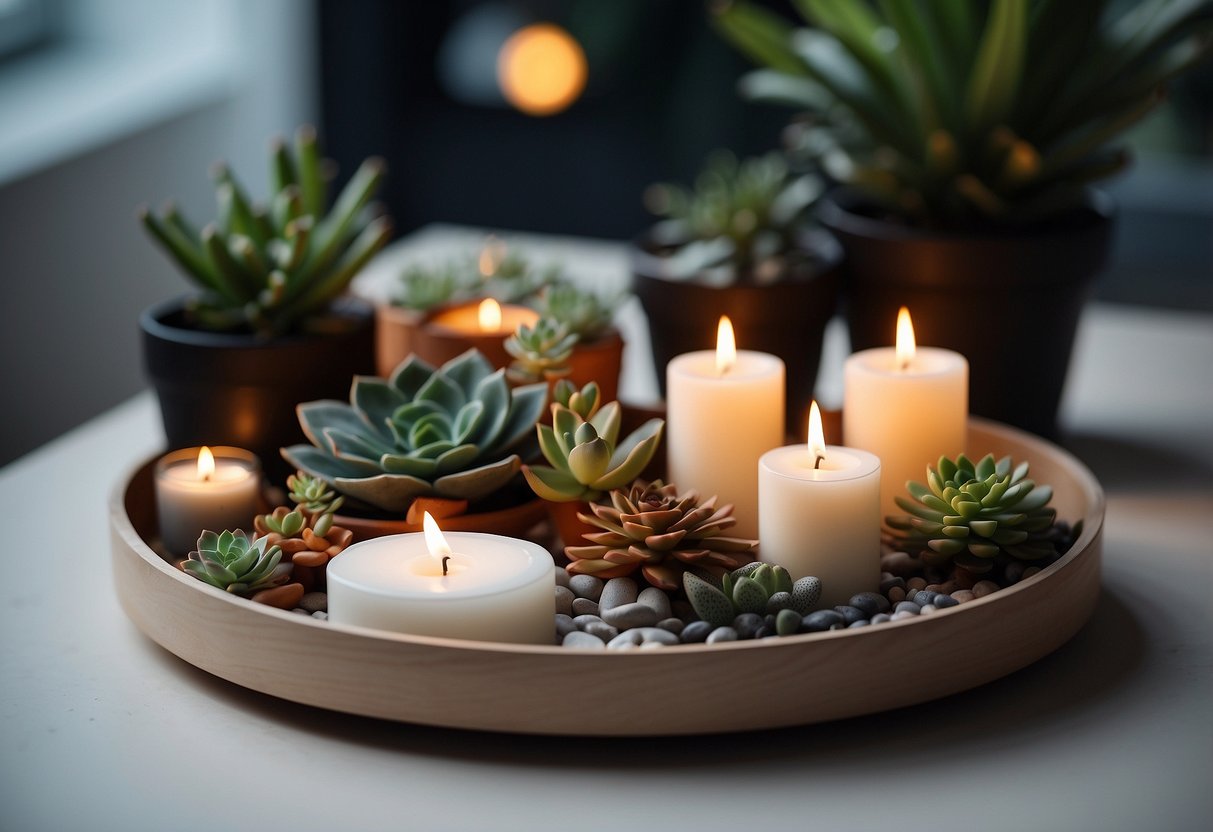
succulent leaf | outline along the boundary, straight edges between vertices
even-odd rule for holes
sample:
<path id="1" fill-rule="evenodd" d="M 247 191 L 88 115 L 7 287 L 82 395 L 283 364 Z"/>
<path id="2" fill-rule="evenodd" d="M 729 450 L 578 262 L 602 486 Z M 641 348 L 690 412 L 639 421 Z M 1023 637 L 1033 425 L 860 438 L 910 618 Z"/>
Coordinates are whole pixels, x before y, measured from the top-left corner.
<path id="1" fill-rule="evenodd" d="M 181 565 L 182 569 L 194 577 L 220 589 L 238 594 L 245 595 L 286 582 L 292 571 L 292 563 L 280 564 L 283 553 L 278 545 L 267 545 L 269 538 L 264 535 L 251 540 L 243 531 L 226 530 L 218 534 L 208 530 L 200 535 L 196 548 Z"/>

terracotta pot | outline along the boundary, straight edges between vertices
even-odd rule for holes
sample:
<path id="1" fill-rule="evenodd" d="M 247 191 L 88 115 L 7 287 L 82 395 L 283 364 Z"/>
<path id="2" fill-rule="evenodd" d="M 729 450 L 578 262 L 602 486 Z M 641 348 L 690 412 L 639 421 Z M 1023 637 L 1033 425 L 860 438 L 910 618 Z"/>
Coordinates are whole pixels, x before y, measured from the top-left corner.
<path id="1" fill-rule="evenodd" d="M 520 321 L 532 324 L 538 319 L 538 313 L 525 307 L 503 304 L 504 319 L 500 331 L 481 333 L 464 326 L 451 325 L 451 317 L 465 317 L 473 321 L 481 299 L 464 303 L 440 307 L 426 313 L 421 321 L 412 331 L 409 345 L 413 353 L 434 366 L 439 366 L 474 347 L 483 353 L 494 368 L 507 367 L 512 359 L 503 344 Z"/>
<path id="2" fill-rule="evenodd" d="M 605 403 L 617 400 L 619 377 L 621 372 L 624 343 L 619 331 L 613 328 L 596 340 L 579 344 L 574 348 L 570 361 L 570 374 L 566 377 L 579 388 L 592 381 L 597 382 L 600 390 L 600 401 Z"/>
<path id="3" fill-rule="evenodd" d="M 546 504 L 547 512 L 563 546 L 567 546 L 586 545 L 587 543 L 582 536 L 586 533 L 592 533 L 601 530 L 586 523 L 578 518 L 578 512 L 589 514 L 589 505 L 586 501 L 548 502 Z"/>
<path id="4" fill-rule="evenodd" d="M 821 220 L 840 240 L 847 254 L 844 295 L 853 350 L 892 345 L 898 308 L 905 304 L 911 311 L 918 344 L 948 348 L 964 354 L 970 363 L 970 408 L 973 413 L 1006 422 L 1044 436 L 1055 436 L 1057 412 L 1080 314 L 1096 276 L 1106 263 L 1113 231 L 1112 205 L 1104 195 L 1092 192 L 1087 205 L 1070 216 L 1037 225 L 975 233 L 930 232 L 875 217 L 854 195 L 842 192 L 824 201 Z"/>
<path id="5" fill-rule="evenodd" d="M 183 297 L 148 308 L 140 317 L 145 371 L 158 397 L 169 448 L 224 444 L 244 448 L 258 455 L 271 482 L 280 483 L 293 469 L 279 456 L 279 447 L 306 441 L 294 412 L 297 403 L 326 398 L 347 400 L 353 375 L 371 373 L 374 367 L 374 320 L 370 305 L 349 298 L 334 308 L 327 332 L 262 339 L 249 334 L 214 332 L 194 328 L 186 323 Z"/>
<path id="6" fill-rule="evenodd" d="M 841 249 L 830 236 L 817 232 L 804 235 L 799 262 L 783 279 L 763 286 L 743 280 L 727 286 L 711 286 L 697 279 L 668 280 L 664 259 L 645 236 L 632 247 L 633 288 L 647 316 L 660 391 L 665 395 L 665 365 L 678 354 L 714 348 L 719 317 L 727 314 L 733 323 L 738 348 L 775 354 L 785 362 L 787 383 L 786 414 L 788 430 L 806 421 L 820 362 L 822 338 L 825 326 L 834 313 L 840 277 Z"/>
<path id="7" fill-rule="evenodd" d="M 441 509 L 434 513 L 442 531 L 465 531 L 490 533 L 527 539 L 533 539 L 527 536 L 546 516 L 544 500 L 534 498 L 516 505 L 481 512 L 445 514 Z M 389 519 L 362 517 L 348 514 L 336 514 L 333 522 L 352 531 L 356 542 L 382 536 L 422 531 L 421 518 L 410 511 L 410 516 L 403 519 Z M 462 502 L 466 510 L 466 501 L 438 501 L 430 500 L 431 509 L 435 502 L 457 503 Z"/>
<path id="8" fill-rule="evenodd" d="M 398 365 L 414 351 L 413 344 L 415 333 L 425 318 L 425 313 L 419 310 L 410 309 L 390 304 L 378 304 L 375 309 L 376 324 L 375 333 L 376 374 L 386 379 Z"/>

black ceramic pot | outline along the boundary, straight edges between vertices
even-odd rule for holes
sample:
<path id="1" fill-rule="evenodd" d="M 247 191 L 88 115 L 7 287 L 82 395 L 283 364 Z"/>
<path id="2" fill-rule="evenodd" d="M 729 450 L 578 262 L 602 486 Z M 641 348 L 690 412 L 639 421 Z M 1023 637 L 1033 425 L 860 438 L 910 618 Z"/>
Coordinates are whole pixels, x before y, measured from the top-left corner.
<path id="1" fill-rule="evenodd" d="M 632 288 L 639 299 L 648 320 L 657 378 L 663 397 L 666 385 L 665 368 L 670 360 L 681 353 L 714 348 L 720 315 L 728 315 L 734 327 L 738 348 L 766 352 L 779 356 L 786 365 L 786 429 L 790 434 L 803 433 L 820 363 L 823 330 L 834 313 L 840 280 L 841 248 L 827 235 L 817 232 L 806 234 L 795 266 L 781 280 L 763 285 L 742 281 L 726 286 L 712 286 L 695 279 L 668 280 L 664 259 L 645 236 L 636 241 L 631 250 Z"/>
<path id="2" fill-rule="evenodd" d="M 140 317 L 145 371 L 157 394 L 169 448 L 222 444 L 245 448 L 257 454 L 272 483 L 281 485 L 292 469 L 279 455 L 279 447 L 305 441 L 294 408 L 300 402 L 326 398 L 348 400 L 353 375 L 374 373 L 374 321 L 370 305 L 349 299 L 334 309 L 323 334 L 289 336 L 265 340 L 246 334 L 220 333 L 191 328 L 185 321 L 183 297 L 148 308 Z"/>
<path id="3" fill-rule="evenodd" d="M 981 233 L 943 233 L 911 228 L 865 211 L 862 202 L 844 190 L 823 201 L 821 222 L 837 236 L 846 252 L 843 296 L 853 350 L 892 345 L 899 306 L 909 307 L 918 344 L 948 348 L 964 354 L 970 363 L 970 411 L 1048 437 L 1056 436 L 1058 410 L 1079 318 L 1096 276 L 1106 264 L 1114 226 L 1111 202 L 1105 195 L 1093 192 L 1084 208 L 1056 221 Z"/>

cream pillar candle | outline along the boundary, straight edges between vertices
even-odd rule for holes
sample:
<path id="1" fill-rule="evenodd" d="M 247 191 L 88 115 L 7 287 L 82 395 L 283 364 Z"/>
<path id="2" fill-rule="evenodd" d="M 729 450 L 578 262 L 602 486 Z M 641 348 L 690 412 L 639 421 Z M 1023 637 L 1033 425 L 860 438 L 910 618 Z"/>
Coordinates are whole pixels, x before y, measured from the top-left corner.
<path id="1" fill-rule="evenodd" d="M 844 363 L 843 437 L 848 447 L 864 449 L 880 457 L 882 470 L 881 501 L 882 516 L 905 513 L 894 503 L 894 496 L 904 496 L 907 480 L 925 482 L 926 468 L 942 455 L 954 456 L 965 450 L 968 406 L 968 363 L 960 353 L 937 348 L 915 348 L 909 313 L 903 306 L 898 322 L 897 347 L 869 349 L 853 354 Z"/>
<path id="2" fill-rule="evenodd" d="M 491 534 L 453 532 L 443 536 L 427 511 L 425 518 L 426 532 L 374 538 L 351 546 L 330 562 L 327 573 L 329 621 L 409 634 L 515 643 L 552 644 L 555 582 L 552 557 L 544 548 L 528 541 Z"/>
<path id="3" fill-rule="evenodd" d="M 716 351 L 698 351 L 677 356 L 667 365 L 667 464 L 669 479 L 683 491 L 694 489 L 704 498 L 718 496 L 718 505 L 733 504 L 737 524 L 730 531 L 730 537 L 757 538 L 758 524 L 758 457 L 784 442 L 785 367 L 781 359 L 766 353 L 736 350 L 730 321 L 722 317 Z"/>
<path id="4" fill-rule="evenodd" d="M 761 560 L 785 567 L 794 579 L 812 575 L 822 580 L 821 606 L 829 607 L 846 603 L 854 593 L 877 590 L 880 572 L 880 524 L 879 509 L 881 462 L 875 455 L 855 448 L 824 445 L 817 403 L 811 405 L 809 444 L 781 447 L 763 454 L 759 463 L 759 532 Z"/>
<path id="5" fill-rule="evenodd" d="M 173 451 L 158 461 L 155 469 L 154 486 L 161 539 L 166 549 L 174 555 L 183 556 L 195 548 L 202 530 L 222 531 L 241 529 L 251 533 L 253 520 L 259 509 L 260 483 L 260 465 L 256 456 L 242 449 L 222 446 L 204 447 Z"/>

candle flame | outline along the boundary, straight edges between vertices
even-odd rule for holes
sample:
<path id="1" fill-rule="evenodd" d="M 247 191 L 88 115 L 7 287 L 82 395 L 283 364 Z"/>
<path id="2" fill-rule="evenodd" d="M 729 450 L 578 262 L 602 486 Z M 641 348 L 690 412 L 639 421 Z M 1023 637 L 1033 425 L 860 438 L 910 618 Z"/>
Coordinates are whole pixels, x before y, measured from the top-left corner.
<path id="1" fill-rule="evenodd" d="M 719 374 L 724 375 L 736 364 L 736 346 L 734 329 L 728 316 L 721 316 L 718 326 L 716 354 L 716 366 Z"/>
<path id="2" fill-rule="evenodd" d="M 215 462 L 213 454 L 209 447 L 204 446 L 200 448 L 197 464 L 197 479 L 200 481 L 209 481 L 215 471 Z"/>
<path id="3" fill-rule="evenodd" d="M 500 330 L 502 323 L 502 312 L 500 304 L 494 298 L 488 298 L 481 302 L 478 311 L 478 316 L 479 326 L 482 332 L 494 332 Z"/>
<path id="4" fill-rule="evenodd" d="M 452 551 L 436 521 L 427 510 L 423 517 L 423 530 L 427 548 L 431 556 L 440 562 L 445 557 L 451 557 Z"/>
<path id="5" fill-rule="evenodd" d="M 902 306 L 898 314 L 895 351 L 898 368 L 904 370 L 908 368 L 914 358 L 916 350 L 915 336 L 910 315 L 907 307 Z"/>
<path id="6" fill-rule="evenodd" d="M 826 448 L 821 414 L 817 402 L 813 400 L 810 408 L 808 430 L 808 448 L 810 455 L 814 461 L 814 467 L 816 468 L 820 460 L 824 459 Z"/>

